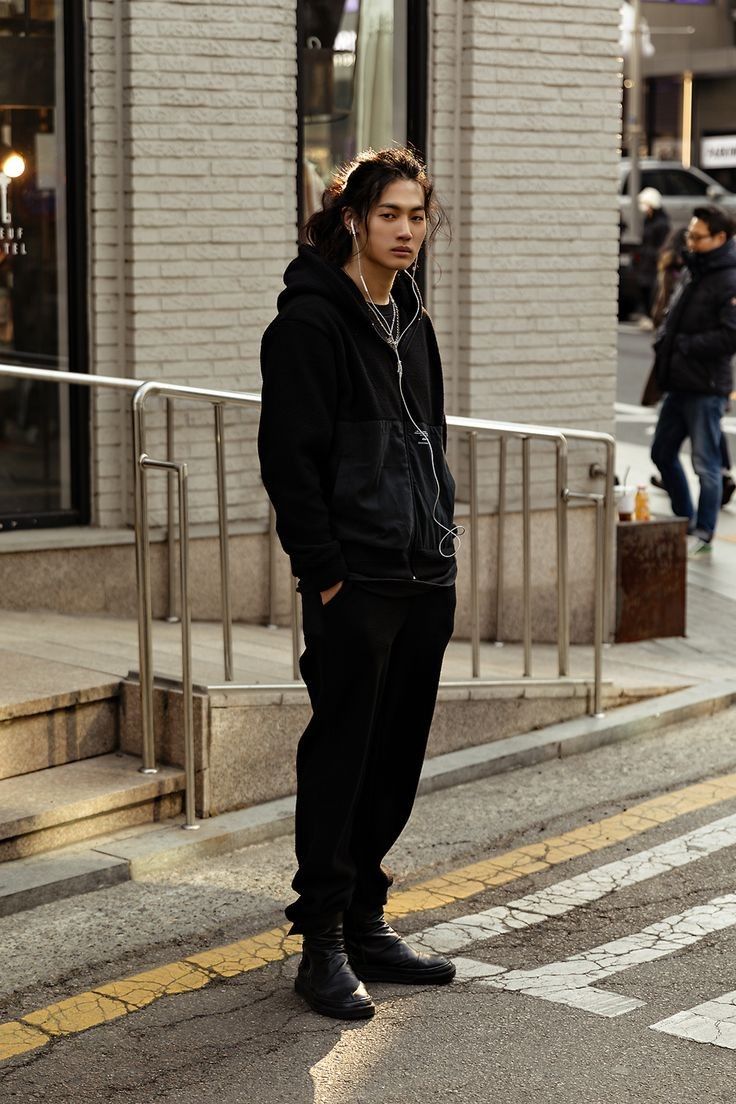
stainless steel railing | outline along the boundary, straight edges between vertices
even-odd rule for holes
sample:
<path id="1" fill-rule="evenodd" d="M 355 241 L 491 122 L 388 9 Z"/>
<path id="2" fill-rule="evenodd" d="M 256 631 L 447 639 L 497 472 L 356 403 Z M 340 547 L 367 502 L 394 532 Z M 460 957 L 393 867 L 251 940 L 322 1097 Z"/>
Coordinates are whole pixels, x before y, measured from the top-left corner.
<path id="1" fill-rule="evenodd" d="M 490 438 L 499 441 L 496 607 L 497 638 L 501 631 L 504 595 L 507 500 L 508 442 L 519 439 L 522 450 L 522 600 L 523 680 L 547 683 L 569 678 L 568 508 L 571 501 L 588 501 L 595 505 L 596 527 L 593 693 L 593 715 L 602 716 L 602 651 L 606 628 L 608 583 L 610 576 L 613 524 L 614 438 L 604 433 L 449 416 L 448 431 L 466 436 L 469 452 L 471 634 L 471 680 L 451 685 L 476 685 L 480 679 L 479 499 L 478 440 Z M 156 772 L 153 703 L 154 688 L 149 516 L 147 476 L 150 471 L 164 471 L 168 484 L 167 520 L 169 567 L 168 619 L 176 619 L 173 584 L 176 560 L 175 516 L 178 512 L 179 544 L 179 615 L 181 623 L 186 792 L 185 827 L 196 829 L 191 621 L 189 573 L 188 464 L 175 460 L 173 403 L 177 399 L 210 404 L 214 410 L 214 444 L 216 460 L 224 671 L 225 688 L 241 688 L 233 682 L 232 614 L 230 592 L 225 449 L 224 406 L 259 407 L 261 397 L 256 394 L 27 368 L 0 364 L 0 375 L 57 384 L 113 389 L 130 393 L 133 424 L 135 534 L 142 733 L 142 772 Z M 558 680 L 533 679 L 531 519 L 531 445 L 538 440 L 555 448 Z M 596 445 L 605 450 L 604 489 L 599 495 L 573 491 L 568 487 L 568 442 L 576 440 Z M 146 405 L 156 395 L 167 400 L 167 456 L 156 458 L 146 452 Z M 277 568 L 275 524 L 271 510 L 269 529 L 269 623 L 276 623 L 275 596 Z M 296 590 L 291 586 L 292 667 L 295 682 L 299 681 L 299 612 Z"/>

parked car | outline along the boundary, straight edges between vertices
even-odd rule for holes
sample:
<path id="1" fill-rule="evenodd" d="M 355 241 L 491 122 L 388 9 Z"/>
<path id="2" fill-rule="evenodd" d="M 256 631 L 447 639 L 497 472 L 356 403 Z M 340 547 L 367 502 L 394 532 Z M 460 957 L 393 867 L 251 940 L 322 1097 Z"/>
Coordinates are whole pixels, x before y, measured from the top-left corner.
<path id="1" fill-rule="evenodd" d="M 693 208 L 704 203 L 715 203 L 736 215 L 736 194 L 730 192 L 706 173 L 696 167 L 686 168 L 680 162 L 642 159 L 640 163 L 641 189 L 648 187 L 656 188 L 662 196 L 662 204 L 671 221 L 673 230 L 685 227 L 692 217 Z M 621 225 L 621 245 L 619 261 L 619 292 L 618 315 L 620 320 L 625 320 L 639 308 L 639 290 L 632 262 L 639 244 L 631 229 L 631 199 L 628 194 L 630 163 L 629 158 L 621 158 L 619 171 L 620 179 L 619 206 Z"/>
<path id="2" fill-rule="evenodd" d="M 640 163 L 641 177 L 640 190 L 646 187 L 656 188 L 662 196 L 663 207 L 670 218 L 674 230 L 686 226 L 692 216 L 693 208 L 703 203 L 715 203 L 736 214 L 736 195 L 730 192 L 706 173 L 696 167 L 686 168 L 679 162 L 642 159 Z M 630 229 L 631 215 L 631 199 L 628 194 L 630 163 L 629 158 L 622 158 L 619 167 L 620 181 L 619 208 L 623 226 L 622 243 L 629 244 L 635 241 Z"/>

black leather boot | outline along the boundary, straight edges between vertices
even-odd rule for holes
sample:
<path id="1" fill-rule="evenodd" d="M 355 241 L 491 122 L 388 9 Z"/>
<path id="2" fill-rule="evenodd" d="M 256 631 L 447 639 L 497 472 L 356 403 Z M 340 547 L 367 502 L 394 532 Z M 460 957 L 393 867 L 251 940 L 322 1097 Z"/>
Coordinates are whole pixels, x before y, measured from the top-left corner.
<path id="1" fill-rule="evenodd" d="M 313 1010 L 323 1015 L 348 1020 L 368 1018 L 375 1014 L 375 1006 L 363 983 L 356 976 L 348 961 L 344 943 L 342 925 L 337 925 L 318 934 L 305 934 L 303 940 L 303 951 L 295 982 L 295 990 L 303 997 Z"/>
<path id="2" fill-rule="evenodd" d="M 352 910 L 345 915 L 345 943 L 350 963 L 357 976 L 365 981 L 379 981 L 409 984 L 447 984 L 454 978 L 456 971 L 454 964 L 443 955 L 420 953 L 413 950 L 385 921 L 382 908 L 364 911 Z"/>

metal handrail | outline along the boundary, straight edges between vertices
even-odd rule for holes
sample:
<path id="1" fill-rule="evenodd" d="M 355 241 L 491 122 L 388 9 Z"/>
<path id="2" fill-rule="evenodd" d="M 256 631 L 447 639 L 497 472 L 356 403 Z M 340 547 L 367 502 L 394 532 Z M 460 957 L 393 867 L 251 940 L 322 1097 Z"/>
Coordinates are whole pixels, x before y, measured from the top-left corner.
<path id="1" fill-rule="evenodd" d="M 447 417 L 448 430 L 464 432 L 469 445 L 472 682 L 452 682 L 456 686 L 476 685 L 480 677 L 480 646 L 477 437 L 498 439 L 500 446 L 497 552 L 496 637 L 500 637 L 503 606 L 504 546 L 506 503 L 507 446 L 510 439 L 522 442 L 522 536 L 524 680 L 548 684 L 569 676 L 569 609 L 567 509 L 570 500 L 588 500 L 596 506 L 596 557 L 594 639 L 594 716 L 601 716 L 602 654 L 607 612 L 607 584 L 609 577 L 613 524 L 614 438 L 606 433 L 452 416 Z M 177 478 L 180 549 L 180 612 L 182 627 L 182 678 L 186 787 L 186 828 L 196 827 L 194 804 L 194 761 L 192 665 L 188 563 L 189 527 L 188 522 L 187 465 L 173 458 L 173 399 L 208 403 L 214 407 L 225 688 L 240 689 L 233 681 L 232 645 L 223 406 L 260 407 L 259 394 L 30 368 L 0 364 L 0 375 L 43 382 L 127 391 L 131 396 L 135 482 L 135 531 L 142 736 L 142 772 L 156 773 L 153 719 L 153 662 L 149 516 L 146 473 L 150 470 L 166 471 L 169 482 L 167 520 L 169 551 L 169 618 L 173 620 L 174 516 L 171 479 Z M 558 680 L 532 679 L 531 538 L 531 442 L 535 440 L 553 445 L 556 452 Z M 587 441 L 606 448 L 605 491 L 597 495 L 574 492 L 567 487 L 569 440 Z M 153 395 L 167 399 L 167 457 L 153 458 L 146 453 L 145 405 Z M 295 683 L 299 678 L 299 610 L 293 585 L 291 589 L 292 653 Z M 275 621 L 274 588 L 276 571 L 274 518 L 272 508 L 269 521 L 270 623 Z"/>

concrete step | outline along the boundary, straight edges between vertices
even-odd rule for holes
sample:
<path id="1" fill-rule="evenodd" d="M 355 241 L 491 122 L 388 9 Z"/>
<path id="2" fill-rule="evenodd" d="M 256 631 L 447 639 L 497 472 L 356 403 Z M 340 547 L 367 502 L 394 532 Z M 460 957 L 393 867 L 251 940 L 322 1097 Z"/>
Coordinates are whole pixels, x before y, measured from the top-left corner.
<path id="1" fill-rule="evenodd" d="M 0 779 L 6 779 L 113 752 L 119 745 L 119 712 L 120 680 L 95 671 L 0 649 Z"/>
<path id="2" fill-rule="evenodd" d="M 112 753 L 0 781 L 0 862 L 23 858 L 132 826 L 164 820 L 179 814 L 183 805 L 184 771 L 174 767 L 160 767 L 158 774 L 144 775 L 139 772 L 139 759 L 120 753 Z"/>

